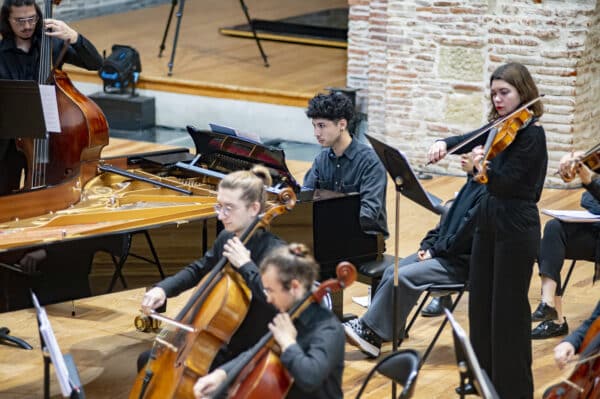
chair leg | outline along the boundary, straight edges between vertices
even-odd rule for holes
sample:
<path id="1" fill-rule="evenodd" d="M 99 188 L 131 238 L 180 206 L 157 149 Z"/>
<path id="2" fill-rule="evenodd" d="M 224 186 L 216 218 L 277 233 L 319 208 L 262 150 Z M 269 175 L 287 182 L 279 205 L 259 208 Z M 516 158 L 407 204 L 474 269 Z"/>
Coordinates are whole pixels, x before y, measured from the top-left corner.
<path id="1" fill-rule="evenodd" d="M 427 348 L 425 352 L 420 361 L 419 368 L 423 365 L 433 348 L 448 321 L 448 320 L 445 316 L 433 339 Z M 451 308 L 449 310 L 453 313 L 458 303 L 463 295 L 465 290 L 464 289 L 458 292 L 457 297 L 452 304 Z"/>
<path id="2" fill-rule="evenodd" d="M 429 298 L 431 294 L 431 292 L 430 291 L 426 291 L 426 295 L 420 303 L 417 309 L 414 313 L 409 323 L 405 329 L 404 333 L 400 338 L 399 336 L 399 341 L 398 346 L 400 346 L 401 345 L 403 341 L 405 336 L 407 336 L 416 319 L 420 313 L 425 304 Z"/>
<path id="3" fill-rule="evenodd" d="M 566 287 L 569 281 L 573 270 L 576 263 L 576 259 L 572 260 L 569 270 L 565 279 L 562 285 L 561 290 L 562 296 L 564 296 L 564 293 L 566 289 Z"/>
<path id="4" fill-rule="evenodd" d="M 147 242 L 153 256 L 155 265 L 156 265 L 158 270 L 162 280 L 166 277 L 165 276 L 163 269 L 156 251 L 148 231 L 146 229 L 144 232 L 146 239 Z"/>

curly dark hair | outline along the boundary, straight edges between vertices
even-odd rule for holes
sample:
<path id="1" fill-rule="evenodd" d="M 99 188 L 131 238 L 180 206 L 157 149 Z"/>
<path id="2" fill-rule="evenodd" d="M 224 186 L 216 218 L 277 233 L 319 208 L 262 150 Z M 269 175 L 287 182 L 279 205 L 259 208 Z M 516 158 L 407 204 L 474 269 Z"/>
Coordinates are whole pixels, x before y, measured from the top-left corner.
<path id="1" fill-rule="evenodd" d="M 310 119 L 321 118 L 336 122 L 342 119 L 346 119 L 349 127 L 353 125 L 353 121 L 355 117 L 355 112 L 354 107 L 350 98 L 341 92 L 333 92 L 329 94 L 318 94 L 309 101 L 306 114 Z M 354 132 L 349 128 L 350 132 Z"/>
<path id="2" fill-rule="evenodd" d="M 34 6 L 38 17 L 38 21 L 36 25 L 35 32 L 35 36 L 41 36 L 43 21 L 43 17 L 42 12 L 40 8 L 35 2 L 35 0 L 4 0 L 2 7 L 0 11 L 0 33 L 3 39 L 11 39 L 14 37 L 14 33 L 11 27 L 9 22 L 9 18 L 11 10 L 11 7 Z"/>

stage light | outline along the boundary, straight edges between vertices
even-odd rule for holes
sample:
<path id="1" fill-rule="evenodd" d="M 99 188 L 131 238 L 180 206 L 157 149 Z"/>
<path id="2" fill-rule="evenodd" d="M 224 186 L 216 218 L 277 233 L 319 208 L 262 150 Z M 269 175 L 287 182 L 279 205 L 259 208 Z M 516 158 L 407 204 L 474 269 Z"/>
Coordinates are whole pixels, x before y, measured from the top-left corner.
<path id="1" fill-rule="evenodd" d="M 105 57 L 103 65 L 99 72 L 99 75 L 103 81 L 103 90 L 107 93 L 125 93 L 127 88 L 131 87 L 131 96 L 135 95 L 135 87 L 137 83 L 141 69 L 140 57 L 138 51 L 132 47 L 125 45 L 120 45 L 116 44 L 112 46 L 112 53 L 107 57 Z"/>

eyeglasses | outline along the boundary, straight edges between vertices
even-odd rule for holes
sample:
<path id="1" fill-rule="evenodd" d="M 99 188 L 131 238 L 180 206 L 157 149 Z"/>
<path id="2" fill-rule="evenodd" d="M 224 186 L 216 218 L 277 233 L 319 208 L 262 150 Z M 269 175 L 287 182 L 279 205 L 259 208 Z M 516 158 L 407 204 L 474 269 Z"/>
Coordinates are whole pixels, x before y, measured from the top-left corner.
<path id="1" fill-rule="evenodd" d="M 20 26 L 25 26 L 28 24 L 30 24 L 34 25 L 38 22 L 39 18 L 39 17 L 36 13 L 36 15 L 28 17 L 18 18 L 11 18 L 14 22 Z"/>
<path id="2" fill-rule="evenodd" d="M 214 207 L 215 211 L 225 217 L 229 216 L 234 210 L 238 209 L 230 205 L 226 205 L 224 206 L 220 204 L 215 204 Z"/>

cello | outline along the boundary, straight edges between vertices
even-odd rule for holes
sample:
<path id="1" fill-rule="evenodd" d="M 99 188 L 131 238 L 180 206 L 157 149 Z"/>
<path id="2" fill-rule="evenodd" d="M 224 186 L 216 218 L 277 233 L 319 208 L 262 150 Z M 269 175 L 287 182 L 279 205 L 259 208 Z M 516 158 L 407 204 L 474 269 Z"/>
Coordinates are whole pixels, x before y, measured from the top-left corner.
<path id="1" fill-rule="evenodd" d="M 238 364 L 227 374 L 227 378 L 211 395 L 214 399 L 227 398 L 243 399 L 284 398 L 291 387 L 293 380 L 281 362 L 276 352 L 276 345 L 273 335 L 270 331 L 254 346 L 248 356 L 249 360 Z M 314 292 L 310 292 L 288 312 L 292 320 L 300 316 L 305 309 L 312 303 L 319 303 L 327 293 L 337 292 L 351 285 L 356 279 L 357 273 L 355 267 L 350 263 L 345 261 L 338 264 L 336 271 L 337 278 L 322 282 Z"/>
<path id="2" fill-rule="evenodd" d="M 582 358 L 578 360 L 575 368 L 569 377 L 561 382 L 550 387 L 544 392 L 543 399 L 600 399 L 600 318 L 597 318 L 590 326 L 578 351 Z"/>
<path id="3" fill-rule="evenodd" d="M 26 202 L 28 206 L 15 208 L 14 203 L 17 198 L 10 194 L 7 201 L 0 201 L 0 209 L 8 210 L 11 214 L 2 211 L 3 215 L 20 218 L 68 207 L 79 200 L 77 189 L 95 174 L 96 165 L 103 147 L 108 144 L 108 126 L 106 118 L 98 106 L 75 88 L 65 72 L 52 65 L 52 39 L 48 36 L 42 33 L 38 84 L 49 84 L 55 87 L 61 132 L 45 132 L 43 138 L 19 138 L 15 141 L 17 149 L 23 153 L 27 166 L 25 182 L 21 192 L 14 194 L 19 196 L 17 202 Z M 55 188 L 54 192 L 64 198 L 60 199 L 49 198 L 56 203 L 57 208 L 53 209 L 36 199 L 52 197 L 52 193 L 46 193 L 42 196 L 32 195 L 37 201 L 29 200 L 26 196 L 40 189 Z M 51 19 L 53 4 L 59 5 L 60 0 L 44 0 L 44 16 Z M 56 190 L 58 188 L 66 185 L 66 190 Z"/>
<path id="4" fill-rule="evenodd" d="M 189 398 L 193 396 L 193 387 L 197 379 L 207 373 L 219 349 L 229 341 L 246 316 L 251 298 L 251 293 L 240 274 L 233 270 L 224 256 L 201 281 L 193 294 L 174 320 L 168 322 L 168 326 L 161 331 L 156 338 L 146 367 L 140 371 L 129 395 L 130 399 L 155 398 Z M 292 209 L 295 204 L 295 195 L 292 189 L 286 188 L 279 194 L 280 204 L 271 207 L 255 219 L 239 238 L 245 244 L 258 228 L 266 227 L 272 219 Z M 161 317 L 162 322 L 169 321 Z"/>

